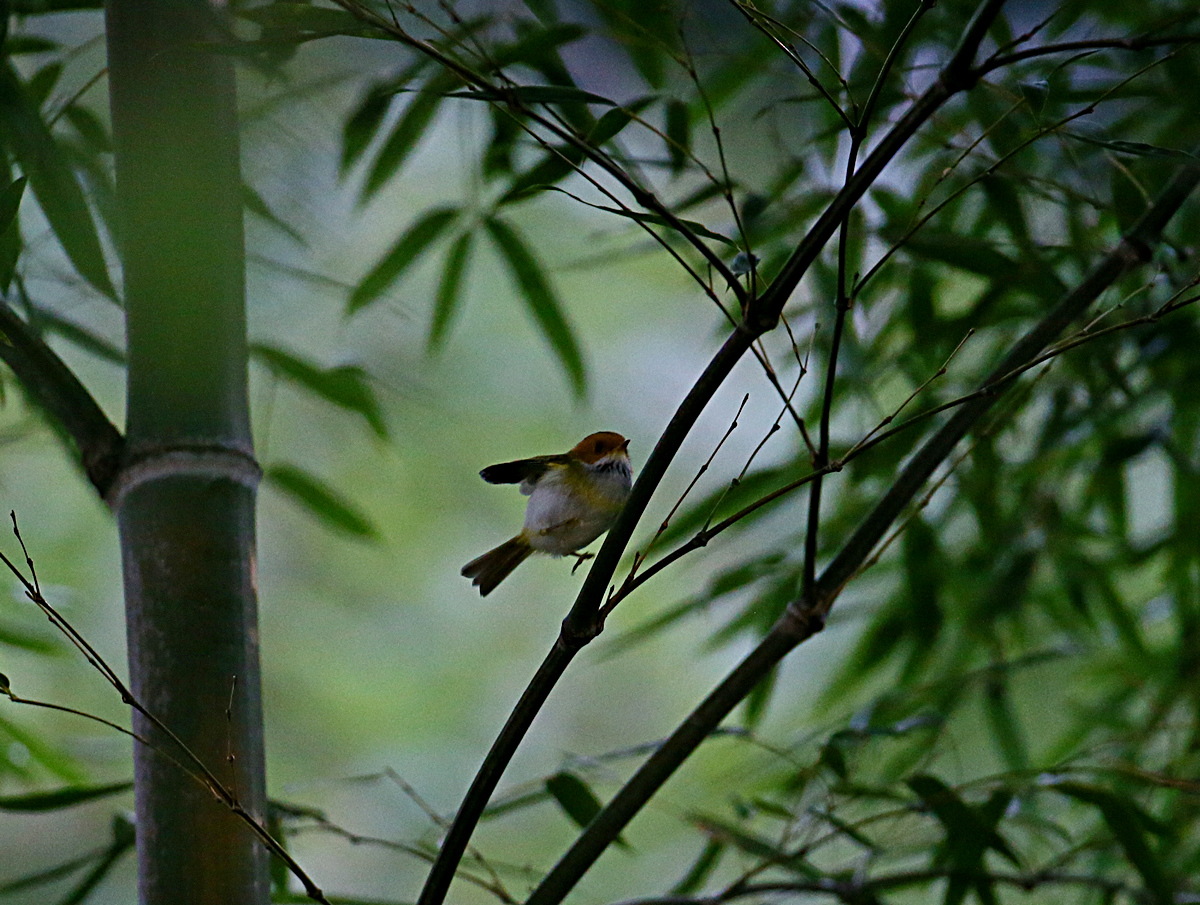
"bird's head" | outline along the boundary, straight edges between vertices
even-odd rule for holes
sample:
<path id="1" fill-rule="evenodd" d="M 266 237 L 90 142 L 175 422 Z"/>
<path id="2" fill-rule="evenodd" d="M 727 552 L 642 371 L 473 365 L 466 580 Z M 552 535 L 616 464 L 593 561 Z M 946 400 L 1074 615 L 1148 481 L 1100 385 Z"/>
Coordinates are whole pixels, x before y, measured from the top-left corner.
<path id="1" fill-rule="evenodd" d="M 620 434 L 609 431 L 603 431 L 589 435 L 581 441 L 570 451 L 570 455 L 587 465 L 595 465 L 603 460 L 628 459 L 627 449 L 629 441 Z"/>

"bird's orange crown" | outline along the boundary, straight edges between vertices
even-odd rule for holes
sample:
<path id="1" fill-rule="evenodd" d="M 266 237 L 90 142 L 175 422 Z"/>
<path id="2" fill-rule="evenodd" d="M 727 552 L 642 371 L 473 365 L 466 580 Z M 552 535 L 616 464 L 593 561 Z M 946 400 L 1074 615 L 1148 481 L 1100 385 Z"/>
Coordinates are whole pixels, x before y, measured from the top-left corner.
<path id="1" fill-rule="evenodd" d="M 593 464 L 612 453 L 627 450 L 629 441 L 620 434 L 609 431 L 602 431 L 587 436 L 570 451 L 571 455 L 586 464 Z"/>

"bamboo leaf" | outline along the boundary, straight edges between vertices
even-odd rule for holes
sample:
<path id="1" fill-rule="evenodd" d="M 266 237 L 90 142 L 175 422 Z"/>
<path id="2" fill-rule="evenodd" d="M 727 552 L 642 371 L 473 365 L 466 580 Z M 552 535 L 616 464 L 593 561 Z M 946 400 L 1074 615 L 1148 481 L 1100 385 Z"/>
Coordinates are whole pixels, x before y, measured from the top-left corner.
<path id="1" fill-rule="evenodd" d="M 427 58 L 419 58 L 395 76 L 375 84 L 365 94 L 343 127 L 343 144 L 339 172 L 344 176 L 363 154 L 378 130 L 395 96 L 405 88 L 428 64 Z"/>
<path id="2" fill-rule="evenodd" d="M 101 120 L 89 109 L 77 103 L 72 103 L 65 108 L 64 113 L 66 118 L 84 140 L 93 148 L 103 153 L 108 153 L 112 151 L 113 147 L 110 135 Z"/>
<path id="3" fill-rule="evenodd" d="M 110 279 L 95 224 L 81 188 L 59 147 L 40 116 L 37 107 L 32 104 L 11 63 L 5 62 L 0 68 L 0 139 L 17 159 L 52 229 L 73 265 L 86 280 L 108 297 L 116 299 L 116 292 Z"/>
<path id="4" fill-rule="evenodd" d="M 352 315 L 374 301 L 396 281 L 421 253 L 447 229 L 459 214 L 459 209 L 451 207 L 441 207 L 427 212 L 408 229 L 366 276 L 351 294 L 347 307 L 347 316 Z"/>
<path id="5" fill-rule="evenodd" d="M 1160 905 L 1168 905 L 1174 900 L 1172 887 L 1157 856 L 1151 848 L 1146 838 L 1145 827 L 1154 825 L 1154 821 L 1129 799 L 1107 789 L 1073 781 L 1057 782 L 1052 786 L 1056 791 L 1097 808 L 1118 843 Z"/>
<path id="6" fill-rule="evenodd" d="M 436 294 L 434 312 L 427 346 L 430 351 L 440 348 L 444 342 L 458 307 L 463 276 L 472 246 L 474 235 L 468 232 L 460 236 L 451 247 L 447 255 L 442 275 Z"/>
<path id="7" fill-rule="evenodd" d="M 602 808 L 601 802 L 584 781 L 572 773 L 560 772 L 544 781 L 546 790 L 571 820 L 581 828 L 586 827 Z"/>
<path id="8" fill-rule="evenodd" d="M 44 812 L 64 809 L 86 802 L 123 793 L 132 789 L 134 784 L 130 781 L 95 786 L 70 786 L 50 791 L 0 797 L 0 810 L 18 812 Z"/>
<path id="9" fill-rule="evenodd" d="M 538 104 L 591 103 L 615 107 L 617 103 L 610 99 L 576 87 L 567 85 L 520 85 L 498 90 L 474 89 L 448 92 L 444 96 L 494 102 L 515 103 L 525 105 Z"/>
<path id="10" fill-rule="evenodd" d="M 332 530 L 358 538 L 373 540 L 379 538 L 373 523 L 343 496 L 306 471 L 290 465 L 278 465 L 267 470 L 265 477 L 271 484 L 298 503 L 324 525 Z"/>
<path id="11" fill-rule="evenodd" d="M 687 104 L 678 100 L 671 100 L 666 107 L 666 117 L 665 130 L 667 151 L 672 175 L 678 176 L 687 164 L 687 155 L 690 149 L 690 116 Z"/>
<path id="12" fill-rule="evenodd" d="M 671 896 L 687 897 L 702 889 L 706 881 L 718 864 L 725 849 L 725 845 L 718 840 L 709 838 L 705 844 L 699 856 L 687 873 L 671 890 Z"/>
<path id="13" fill-rule="evenodd" d="M 323 368 L 278 348 L 255 343 L 251 348 L 251 354 L 278 376 L 285 378 L 341 408 L 361 415 L 377 436 L 386 440 L 388 432 L 377 400 L 369 382 L 369 375 L 359 366 L 343 366 Z"/>
<path id="14" fill-rule="evenodd" d="M 485 225 L 498 248 L 532 314 L 566 371 L 576 396 L 582 396 L 586 387 L 586 377 L 581 349 L 541 266 L 512 226 L 491 215 L 485 221 Z"/>
<path id="15" fill-rule="evenodd" d="M 0 292 L 6 292 L 12 280 L 21 246 L 20 234 L 17 216 L 21 199 L 27 180 L 25 176 L 16 179 L 0 193 Z"/>
<path id="16" fill-rule="evenodd" d="M 293 227 L 278 216 L 274 212 L 258 192 L 250 185 L 243 181 L 242 186 L 242 198 L 245 208 L 277 228 L 302 246 L 307 247 L 307 243 L 302 235 Z"/>
<path id="17" fill-rule="evenodd" d="M 653 101 L 653 97 L 644 97 L 625 105 L 607 111 L 597 122 L 587 136 L 587 142 L 594 147 L 598 147 L 611 140 L 615 137 L 632 121 L 634 116 L 641 112 Z"/>
<path id="18" fill-rule="evenodd" d="M 430 78 L 424 87 L 417 91 L 383 143 L 369 170 L 360 194 L 360 203 L 367 201 L 387 182 L 393 177 L 424 135 L 432 121 L 445 94 L 455 83 L 452 77 L 443 73 Z"/>

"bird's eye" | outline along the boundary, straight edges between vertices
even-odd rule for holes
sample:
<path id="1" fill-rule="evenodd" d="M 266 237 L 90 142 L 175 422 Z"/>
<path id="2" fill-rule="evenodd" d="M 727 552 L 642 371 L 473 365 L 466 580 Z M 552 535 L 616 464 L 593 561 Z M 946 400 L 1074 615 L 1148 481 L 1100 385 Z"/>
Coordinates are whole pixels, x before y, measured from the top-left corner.
<path id="1" fill-rule="evenodd" d="M 596 441 L 595 446 L 595 454 L 601 454 L 603 450 L 603 445 L 601 441 Z"/>

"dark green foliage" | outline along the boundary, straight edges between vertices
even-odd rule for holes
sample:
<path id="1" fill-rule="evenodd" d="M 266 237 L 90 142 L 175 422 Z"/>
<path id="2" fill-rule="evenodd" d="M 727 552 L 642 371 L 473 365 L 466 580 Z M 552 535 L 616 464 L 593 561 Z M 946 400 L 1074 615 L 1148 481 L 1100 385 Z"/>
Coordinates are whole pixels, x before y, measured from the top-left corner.
<path id="1" fill-rule="evenodd" d="M 325 483 L 310 473 L 295 466 L 285 464 L 269 467 L 264 474 L 268 483 L 285 494 L 316 518 L 322 525 L 335 532 L 364 540 L 378 539 L 378 533 L 371 521 L 349 501 Z"/>

